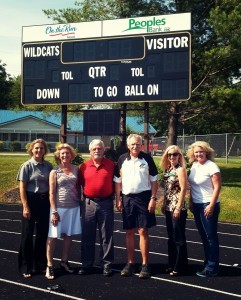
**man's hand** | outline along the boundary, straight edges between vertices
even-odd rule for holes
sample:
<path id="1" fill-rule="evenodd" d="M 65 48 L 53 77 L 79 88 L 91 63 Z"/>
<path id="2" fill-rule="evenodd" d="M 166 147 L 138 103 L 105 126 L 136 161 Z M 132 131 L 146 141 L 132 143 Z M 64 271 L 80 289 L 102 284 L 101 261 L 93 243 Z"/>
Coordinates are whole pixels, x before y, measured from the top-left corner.
<path id="1" fill-rule="evenodd" d="M 155 212 L 156 204 L 156 200 L 152 198 L 151 198 L 149 203 L 148 208 L 149 213 L 154 213 Z"/>
<path id="2" fill-rule="evenodd" d="M 116 198 L 116 207 L 118 211 L 122 211 L 123 207 L 122 202 L 120 198 Z"/>

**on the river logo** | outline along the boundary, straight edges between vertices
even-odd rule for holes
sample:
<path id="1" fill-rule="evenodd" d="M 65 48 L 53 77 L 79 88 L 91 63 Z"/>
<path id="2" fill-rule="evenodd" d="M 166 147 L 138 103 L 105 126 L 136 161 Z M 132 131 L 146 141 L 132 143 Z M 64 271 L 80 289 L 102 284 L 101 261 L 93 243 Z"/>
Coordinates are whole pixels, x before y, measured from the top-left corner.
<path id="1" fill-rule="evenodd" d="M 45 32 L 48 36 L 66 36 L 68 38 L 74 38 L 76 33 L 77 29 L 76 27 L 72 26 L 69 24 L 62 24 L 64 25 L 59 25 L 53 26 L 55 25 L 48 26 L 46 27 Z"/>
<path id="2" fill-rule="evenodd" d="M 156 32 L 169 31 L 168 28 L 164 28 L 162 27 L 166 25 L 166 18 L 164 18 L 160 19 L 154 16 L 149 19 L 141 20 L 135 20 L 134 18 L 130 18 L 129 21 L 129 27 L 123 31 L 140 30 L 146 30 L 147 33 L 152 32 Z"/>

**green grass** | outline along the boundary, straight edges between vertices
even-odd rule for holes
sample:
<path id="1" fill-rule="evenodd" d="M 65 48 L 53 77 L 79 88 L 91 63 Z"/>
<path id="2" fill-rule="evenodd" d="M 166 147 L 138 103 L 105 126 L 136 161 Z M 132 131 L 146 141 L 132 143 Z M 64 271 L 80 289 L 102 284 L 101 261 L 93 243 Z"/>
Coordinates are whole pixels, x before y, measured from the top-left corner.
<path id="1" fill-rule="evenodd" d="M 222 187 L 220 196 L 221 204 L 221 211 L 219 220 L 224 222 L 228 222 L 241 223 L 241 158 L 229 158 L 227 165 L 225 159 L 217 159 L 216 162 L 221 169 L 222 179 Z M 21 165 L 23 163 L 28 159 L 28 156 L 16 155 L 6 155 L 0 155 L 0 202 L 3 202 L 2 198 L 5 192 L 15 187 L 18 187 L 18 183 L 16 180 L 16 176 Z M 54 156 L 50 155 L 45 158 L 54 164 L 53 157 Z M 158 167 L 160 163 L 160 157 L 155 157 L 154 160 Z M 189 217 L 192 217 L 191 213 L 189 211 Z"/>
<path id="2" fill-rule="evenodd" d="M 234 222 L 241 223 L 241 158 L 228 158 L 228 164 L 226 164 L 225 159 L 217 159 L 216 162 L 221 169 L 222 179 L 222 187 L 220 195 L 221 207 L 220 220 L 230 222 Z"/>
<path id="3" fill-rule="evenodd" d="M 3 194 L 8 190 L 18 186 L 18 182 L 16 181 L 16 177 L 19 169 L 22 164 L 30 157 L 21 155 L 10 155 L 12 156 L 5 154 L 7 155 L 1 155 L 0 158 L 0 179 L 1 177 L 0 184 L 0 201 Z M 53 163 L 53 157 L 51 156 L 47 156 L 46 159 Z"/>

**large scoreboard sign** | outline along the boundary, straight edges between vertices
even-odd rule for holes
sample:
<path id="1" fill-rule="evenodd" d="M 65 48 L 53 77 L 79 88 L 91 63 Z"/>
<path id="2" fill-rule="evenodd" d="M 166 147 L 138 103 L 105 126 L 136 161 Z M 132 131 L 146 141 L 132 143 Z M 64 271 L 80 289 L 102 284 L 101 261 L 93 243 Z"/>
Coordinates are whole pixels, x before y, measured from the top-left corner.
<path id="1" fill-rule="evenodd" d="M 187 100 L 191 97 L 191 54 L 190 13 L 181 14 L 102 21 L 67 24 L 23 27 L 22 42 L 22 104 L 79 104 L 102 103 L 116 103 Z"/>

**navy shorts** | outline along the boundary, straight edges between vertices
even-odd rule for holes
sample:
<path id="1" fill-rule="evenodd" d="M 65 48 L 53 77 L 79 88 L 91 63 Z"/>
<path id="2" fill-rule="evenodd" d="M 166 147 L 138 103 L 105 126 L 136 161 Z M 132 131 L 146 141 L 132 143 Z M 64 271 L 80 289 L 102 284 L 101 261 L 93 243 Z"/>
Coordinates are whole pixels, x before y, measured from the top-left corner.
<path id="1" fill-rule="evenodd" d="M 123 209 L 122 213 L 123 219 L 123 229 L 128 230 L 128 229 L 139 228 L 149 228 L 156 225 L 156 220 L 155 213 L 149 213 L 148 208 L 148 207 L 150 200 L 151 195 L 151 191 L 145 191 L 137 194 L 133 194 L 123 195 L 122 202 L 123 200 Z"/>

